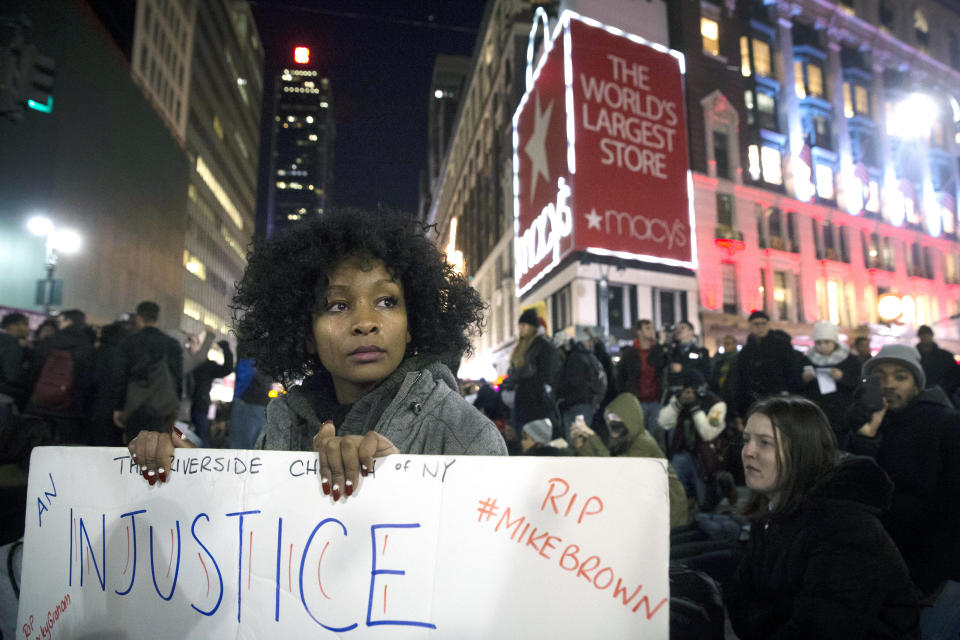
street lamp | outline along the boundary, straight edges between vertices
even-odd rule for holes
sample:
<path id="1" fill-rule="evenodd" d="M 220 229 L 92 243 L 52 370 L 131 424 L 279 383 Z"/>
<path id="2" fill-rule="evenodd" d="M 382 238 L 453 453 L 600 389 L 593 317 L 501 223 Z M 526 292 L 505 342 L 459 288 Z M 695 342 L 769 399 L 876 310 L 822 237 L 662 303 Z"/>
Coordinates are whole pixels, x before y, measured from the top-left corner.
<path id="1" fill-rule="evenodd" d="M 45 239 L 45 262 L 46 278 L 38 281 L 37 296 L 36 304 L 43 304 L 45 314 L 49 315 L 50 308 L 61 296 L 55 294 L 62 293 L 62 285 L 57 290 L 58 282 L 54 278 L 54 271 L 58 261 L 59 253 L 68 254 L 76 253 L 82 245 L 82 237 L 73 229 L 57 228 L 51 219 L 38 215 L 30 218 L 27 222 L 27 227 L 30 232 Z"/>

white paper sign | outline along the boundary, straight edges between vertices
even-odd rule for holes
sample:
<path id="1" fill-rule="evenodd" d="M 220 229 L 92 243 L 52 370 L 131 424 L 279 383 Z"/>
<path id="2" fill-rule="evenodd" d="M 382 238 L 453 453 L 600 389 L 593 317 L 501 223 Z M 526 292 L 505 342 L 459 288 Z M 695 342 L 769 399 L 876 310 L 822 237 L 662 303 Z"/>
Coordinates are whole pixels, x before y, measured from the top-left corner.
<path id="1" fill-rule="evenodd" d="M 18 638 L 288 638 L 345 637 L 368 638 L 668 638 L 668 495 L 665 460 L 634 458 L 512 458 L 397 455 L 377 460 L 374 475 L 362 479 L 353 497 L 335 503 L 320 492 L 315 453 L 178 449 L 168 484 L 150 487 L 138 474 L 125 449 L 47 447 L 34 449 L 30 470 Z"/>
<path id="2" fill-rule="evenodd" d="M 827 367 L 828 368 L 817 368 L 816 373 L 819 390 L 822 395 L 827 395 L 837 391 L 836 381 L 830 375 L 831 368 Z"/>

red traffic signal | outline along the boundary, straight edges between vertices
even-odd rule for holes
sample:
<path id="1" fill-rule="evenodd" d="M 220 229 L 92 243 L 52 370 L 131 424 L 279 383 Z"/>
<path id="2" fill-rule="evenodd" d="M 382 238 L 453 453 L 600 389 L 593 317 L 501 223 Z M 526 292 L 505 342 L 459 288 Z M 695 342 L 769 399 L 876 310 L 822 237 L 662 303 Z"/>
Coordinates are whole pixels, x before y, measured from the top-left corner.
<path id="1" fill-rule="evenodd" d="M 308 64 L 310 60 L 310 48 L 303 46 L 299 46 L 294 49 L 294 61 L 299 64 Z"/>

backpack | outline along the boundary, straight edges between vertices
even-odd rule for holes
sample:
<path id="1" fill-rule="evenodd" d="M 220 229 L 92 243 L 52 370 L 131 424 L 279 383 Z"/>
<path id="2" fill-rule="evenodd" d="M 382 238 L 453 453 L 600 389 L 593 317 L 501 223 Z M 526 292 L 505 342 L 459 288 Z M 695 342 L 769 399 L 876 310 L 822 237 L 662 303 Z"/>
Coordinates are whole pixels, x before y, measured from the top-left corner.
<path id="1" fill-rule="evenodd" d="M 141 369 L 143 374 L 130 380 L 127 385 L 122 418 L 125 422 L 136 410 L 143 408 L 150 409 L 163 418 L 175 412 L 178 408 L 180 403 L 179 395 L 176 390 L 165 356 Z"/>
<path id="2" fill-rule="evenodd" d="M 608 383 L 606 373 L 598 358 L 593 353 L 587 352 L 586 356 L 590 364 L 591 372 L 591 382 L 590 386 L 591 398 L 591 402 L 594 407 L 599 407 L 606 395 Z"/>
<path id="3" fill-rule="evenodd" d="M 50 352 L 45 360 L 38 378 L 34 386 L 30 401 L 30 406 L 41 411 L 54 412 L 69 411 L 74 401 L 74 361 L 72 353 L 68 350 L 62 349 L 57 349 Z"/>

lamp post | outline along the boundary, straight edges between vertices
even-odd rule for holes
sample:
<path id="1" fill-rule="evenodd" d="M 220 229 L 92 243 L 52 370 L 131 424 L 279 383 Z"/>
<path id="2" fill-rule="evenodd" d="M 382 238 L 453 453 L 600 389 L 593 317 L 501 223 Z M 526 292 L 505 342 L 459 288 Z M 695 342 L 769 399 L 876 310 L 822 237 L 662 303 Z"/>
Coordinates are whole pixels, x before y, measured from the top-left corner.
<path id="1" fill-rule="evenodd" d="M 45 264 L 46 278 L 38 282 L 37 298 L 36 303 L 43 305 L 45 314 L 49 315 L 51 305 L 60 303 L 55 295 L 55 288 L 58 282 L 54 278 L 55 268 L 58 262 L 59 253 L 71 254 L 78 251 L 82 243 L 82 237 L 74 230 L 56 227 L 54 223 L 48 218 L 38 215 L 30 218 L 27 222 L 28 230 L 33 234 L 45 238 Z"/>

